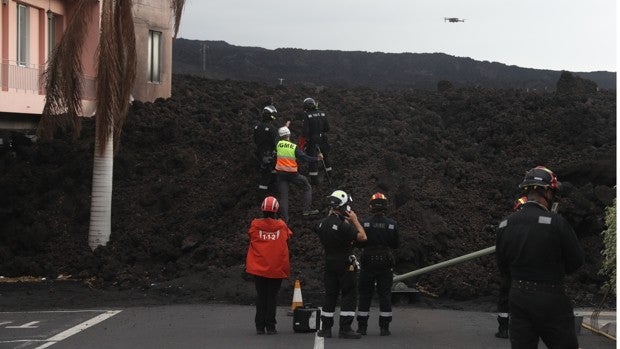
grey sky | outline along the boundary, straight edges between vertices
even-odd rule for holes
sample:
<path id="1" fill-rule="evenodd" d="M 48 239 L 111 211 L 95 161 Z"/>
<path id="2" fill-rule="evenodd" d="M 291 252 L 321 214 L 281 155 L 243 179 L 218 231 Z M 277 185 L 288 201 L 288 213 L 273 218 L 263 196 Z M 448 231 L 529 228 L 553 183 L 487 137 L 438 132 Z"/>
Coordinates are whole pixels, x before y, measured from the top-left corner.
<path id="1" fill-rule="evenodd" d="M 187 0 L 178 37 L 201 40 L 223 40 L 233 45 L 262 47 L 267 49 L 286 48 L 400 53 L 404 52 L 423 53 L 442 52 L 450 55 L 513 65 L 529 68 L 577 71 L 617 70 L 617 15 L 616 0 L 434 0 L 430 1 L 402 0 L 314 0 L 308 1 L 288 0 Z M 467 19 L 464 23 L 447 23 L 443 17 L 457 17 Z"/>

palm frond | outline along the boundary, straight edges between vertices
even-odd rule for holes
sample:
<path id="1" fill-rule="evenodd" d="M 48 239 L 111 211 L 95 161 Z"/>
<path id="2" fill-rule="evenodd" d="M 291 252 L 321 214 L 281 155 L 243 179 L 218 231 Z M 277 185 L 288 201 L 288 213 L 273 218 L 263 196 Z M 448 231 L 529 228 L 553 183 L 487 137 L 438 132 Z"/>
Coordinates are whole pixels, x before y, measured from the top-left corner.
<path id="1" fill-rule="evenodd" d="M 97 100 L 101 102 L 97 104 L 96 120 L 97 138 L 99 142 L 99 149 L 103 149 L 112 134 L 117 141 L 125 120 L 132 88 L 134 84 L 136 75 L 136 60 L 135 37 L 132 8 L 133 4 L 132 0 L 119 1 L 107 0 L 102 3 L 101 32 L 98 53 L 98 59 Z"/>
<path id="2" fill-rule="evenodd" d="M 57 129 L 74 133 L 74 137 L 78 136 L 81 128 L 79 116 L 81 110 L 82 84 L 82 77 L 83 69 L 81 61 L 81 55 L 86 36 L 88 23 L 91 19 L 92 0 L 78 0 L 75 11 L 68 24 L 67 29 L 53 53 L 44 75 L 46 79 L 46 93 L 43 114 L 38 126 L 38 134 L 43 138 L 51 138 Z"/>
<path id="3" fill-rule="evenodd" d="M 176 38 L 178 31 L 182 14 L 185 2 L 185 0 L 171 0 L 171 5 L 173 12 L 175 20 L 174 23 L 174 38 Z"/>

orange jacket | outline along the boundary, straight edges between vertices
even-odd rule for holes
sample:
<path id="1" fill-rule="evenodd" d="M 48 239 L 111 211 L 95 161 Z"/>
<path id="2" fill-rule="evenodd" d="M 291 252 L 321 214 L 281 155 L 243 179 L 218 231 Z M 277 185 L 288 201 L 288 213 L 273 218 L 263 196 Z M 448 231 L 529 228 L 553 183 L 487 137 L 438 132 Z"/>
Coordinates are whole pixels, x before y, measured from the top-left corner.
<path id="1" fill-rule="evenodd" d="M 247 253 L 246 262 L 246 269 L 247 273 L 268 278 L 288 278 L 290 274 L 290 268 L 289 253 L 287 241 L 293 233 L 282 219 L 262 218 L 257 218 L 252 221 L 248 232 L 250 239 L 250 245 Z"/>

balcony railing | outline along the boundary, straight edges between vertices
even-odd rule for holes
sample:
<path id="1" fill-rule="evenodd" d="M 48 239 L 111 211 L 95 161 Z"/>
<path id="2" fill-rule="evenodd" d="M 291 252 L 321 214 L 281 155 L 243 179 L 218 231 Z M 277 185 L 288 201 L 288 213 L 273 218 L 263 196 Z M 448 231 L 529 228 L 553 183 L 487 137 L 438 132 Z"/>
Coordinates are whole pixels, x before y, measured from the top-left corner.
<path id="1" fill-rule="evenodd" d="M 10 91 L 45 95 L 45 66 L 35 65 L 22 65 L 18 64 L 14 61 L 0 62 L 0 94 L 3 91 Z M 96 96 L 96 86 L 94 77 L 82 76 L 82 98 L 86 100 L 94 100 Z"/>

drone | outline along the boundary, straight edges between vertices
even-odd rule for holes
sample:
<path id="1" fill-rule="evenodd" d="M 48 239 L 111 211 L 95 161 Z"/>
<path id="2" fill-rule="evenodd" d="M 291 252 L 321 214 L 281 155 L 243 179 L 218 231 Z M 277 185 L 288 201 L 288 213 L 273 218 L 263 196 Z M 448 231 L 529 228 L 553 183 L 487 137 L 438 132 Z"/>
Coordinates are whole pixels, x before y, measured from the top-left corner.
<path id="1" fill-rule="evenodd" d="M 465 22 L 466 19 L 462 19 L 454 17 L 444 17 L 444 21 L 447 22 L 455 23 L 458 22 Z"/>

